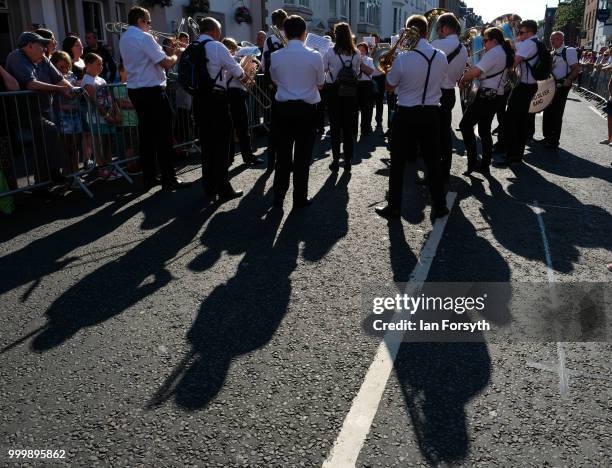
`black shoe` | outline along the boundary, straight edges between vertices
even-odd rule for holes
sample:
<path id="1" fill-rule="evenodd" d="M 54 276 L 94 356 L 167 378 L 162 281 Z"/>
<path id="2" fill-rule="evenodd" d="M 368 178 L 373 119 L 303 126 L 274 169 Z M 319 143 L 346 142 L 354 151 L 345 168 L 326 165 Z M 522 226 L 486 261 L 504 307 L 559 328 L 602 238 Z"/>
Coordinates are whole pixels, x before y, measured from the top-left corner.
<path id="1" fill-rule="evenodd" d="M 300 201 L 294 201 L 293 204 L 293 209 L 298 209 L 307 207 L 311 205 L 312 203 L 312 199 L 308 198 L 305 199 Z"/>
<path id="2" fill-rule="evenodd" d="M 375 207 L 375 212 L 380 216 L 387 219 L 396 219 L 400 218 L 400 213 L 399 209 L 392 208 L 389 204 L 385 206 Z"/>
<path id="3" fill-rule="evenodd" d="M 146 193 L 147 192 L 152 188 L 154 187 L 162 184 L 161 180 L 156 177 L 152 180 L 144 180 L 143 183 L 143 189 Z"/>
<path id="4" fill-rule="evenodd" d="M 492 152 L 495 154 L 499 154 L 504 153 L 506 152 L 506 148 L 502 145 L 495 143 L 497 144 L 493 145 Z"/>
<path id="5" fill-rule="evenodd" d="M 490 166 L 488 165 L 481 165 L 474 169 L 474 171 L 479 173 L 487 177 L 491 176 L 490 170 Z"/>
<path id="6" fill-rule="evenodd" d="M 167 182 L 162 182 L 162 190 L 167 191 L 171 191 L 176 190 L 185 189 L 190 187 L 191 183 L 182 181 L 181 179 L 177 178 L 174 179 Z"/>
<path id="7" fill-rule="evenodd" d="M 495 167 L 504 168 L 506 168 L 510 166 L 511 164 L 511 162 L 509 158 L 504 158 L 501 160 L 497 161 L 493 161 L 492 165 Z"/>
<path id="8" fill-rule="evenodd" d="M 449 214 L 449 209 L 445 206 L 439 206 L 441 207 L 436 207 L 432 208 L 431 215 L 434 218 L 441 218 Z"/>
<path id="9" fill-rule="evenodd" d="M 254 156 L 250 156 L 252 157 L 244 158 L 243 160 L 245 164 L 250 165 L 259 165 L 264 163 L 262 162 L 264 162 L 262 158 Z"/>
<path id="10" fill-rule="evenodd" d="M 336 172 L 334 171 L 338 171 L 339 167 L 339 162 L 335 159 L 330 163 L 329 168 L 330 170 Z"/>
<path id="11" fill-rule="evenodd" d="M 557 142 L 557 144 L 547 141 L 544 144 L 545 148 L 550 149 L 556 150 L 559 148 L 559 144 Z"/>
<path id="12" fill-rule="evenodd" d="M 233 199 L 243 197 L 243 193 L 242 189 L 237 191 L 232 189 L 229 189 L 219 194 L 219 200 L 222 202 L 228 201 Z"/>

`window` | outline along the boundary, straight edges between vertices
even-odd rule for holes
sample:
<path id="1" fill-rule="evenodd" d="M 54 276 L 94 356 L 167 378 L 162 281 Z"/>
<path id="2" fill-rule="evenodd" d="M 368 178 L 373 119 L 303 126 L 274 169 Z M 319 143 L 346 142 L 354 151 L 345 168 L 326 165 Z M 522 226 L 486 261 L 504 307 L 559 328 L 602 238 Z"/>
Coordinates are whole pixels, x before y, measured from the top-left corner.
<path id="1" fill-rule="evenodd" d="M 337 14 L 337 4 L 336 0 L 329 0 L 329 15 L 331 18 L 335 18 Z"/>
<path id="2" fill-rule="evenodd" d="M 377 26 L 380 22 L 380 8 L 372 4 L 367 0 L 360 0 L 359 5 L 359 21 L 363 23 L 376 24 Z"/>
<path id="3" fill-rule="evenodd" d="M 308 7 L 310 7 L 310 0 L 285 0 L 285 4 L 295 5 L 298 4 L 301 6 Z"/>
<path id="4" fill-rule="evenodd" d="M 347 5 L 350 0 L 340 0 L 340 16 L 344 18 L 347 18 L 348 16 L 348 7 Z"/>
<path id="5" fill-rule="evenodd" d="M 393 33 L 396 33 L 398 29 L 397 25 L 399 24 L 398 15 L 399 9 L 397 8 L 393 8 Z"/>
<path id="6" fill-rule="evenodd" d="M 115 17 L 117 22 L 127 22 L 127 12 L 125 2 L 116 2 L 115 5 Z"/>
<path id="7" fill-rule="evenodd" d="M 102 4 L 97 1 L 83 1 L 83 11 L 84 15 L 85 31 L 90 31 L 95 32 L 97 37 L 104 42 L 106 41 L 106 37 L 104 23 L 105 23 L 103 13 Z"/>

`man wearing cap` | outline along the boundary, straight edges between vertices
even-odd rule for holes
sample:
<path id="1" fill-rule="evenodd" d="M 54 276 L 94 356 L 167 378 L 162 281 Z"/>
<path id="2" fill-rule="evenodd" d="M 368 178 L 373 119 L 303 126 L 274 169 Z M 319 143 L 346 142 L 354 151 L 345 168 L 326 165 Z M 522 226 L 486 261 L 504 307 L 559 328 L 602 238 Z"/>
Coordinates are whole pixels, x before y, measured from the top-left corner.
<path id="1" fill-rule="evenodd" d="M 6 60 L 6 69 L 17 81 L 22 89 L 37 92 L 38 102 L 30 110 L 35 145 L 38 162 L 35 176 L 38 183 L 50 179 L 55 182 L 63 182 L 63 177 L 59 169 L 64 166 L 64 160 L 65 156 L 60 141 L 58 129 L 51 119 L 51 106 L 54 93 L 60 93 L 69 98 L 73 98 L 73 87 L 55 67 L 45 55 L 45 48 L 50 41 L 33 32 L 23 32 L 18 39 L 18 48 L 9 54 Z"/>

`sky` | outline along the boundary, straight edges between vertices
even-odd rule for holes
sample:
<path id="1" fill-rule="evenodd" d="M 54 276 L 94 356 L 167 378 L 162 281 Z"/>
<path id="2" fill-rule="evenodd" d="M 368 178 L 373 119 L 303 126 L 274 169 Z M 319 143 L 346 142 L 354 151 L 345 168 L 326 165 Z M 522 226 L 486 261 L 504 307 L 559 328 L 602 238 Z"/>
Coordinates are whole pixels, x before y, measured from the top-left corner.
<path id="1" fill-rule="evenodd" d="M 542 20 L 544 16 L 546 6 L 555 7 L 559 4 L 557 0 L 514 0 L 510 1 L 488 0 L 464 0 L 468 7 L 473 8 L 475 13 L 481 16 L 484 22 L 489 22 L 494 19 L 503 14 L 512 13 L 516 13 L 524 19 Z"/>

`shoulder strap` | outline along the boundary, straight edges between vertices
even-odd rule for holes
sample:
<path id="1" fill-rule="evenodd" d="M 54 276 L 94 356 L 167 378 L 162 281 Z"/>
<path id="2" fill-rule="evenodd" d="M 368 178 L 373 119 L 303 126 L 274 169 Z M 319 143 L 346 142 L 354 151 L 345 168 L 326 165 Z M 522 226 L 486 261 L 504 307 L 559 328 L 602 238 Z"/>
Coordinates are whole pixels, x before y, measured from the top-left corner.
<path id="1" fill-rule="evenodd" d="M 447 61 L 449 64 L 458 56 L 462 49 L 463 46 L 460 42 L 459 44 L 455 50 L 448 55 L 447 56 Z"/>
<path id="2" fill-rule="evenodd" d="M 427 56 L 422 52 L 416 49 L 413 49 L 414 52 L 416 52 L 424 58 L 427 62 L 428 66 L 426 78 L 423 92 L 422 97 L 421 105 L 423 106 L 425 102 L 430 76 L 432 63 L 437 53 L 437 51 L 435 48 L 431 58 L 427 58 Z"/>
<path id="3" fill-rule="evenodd" d="M 501 75 L 499 74 L 503 74 L 506 69 L 506 67 L 505 66 L 502 70 L 496 73 L 489 75 L 486 76 L 482 78 L 480 79 L 483 80 L 495 77 Z"/>

